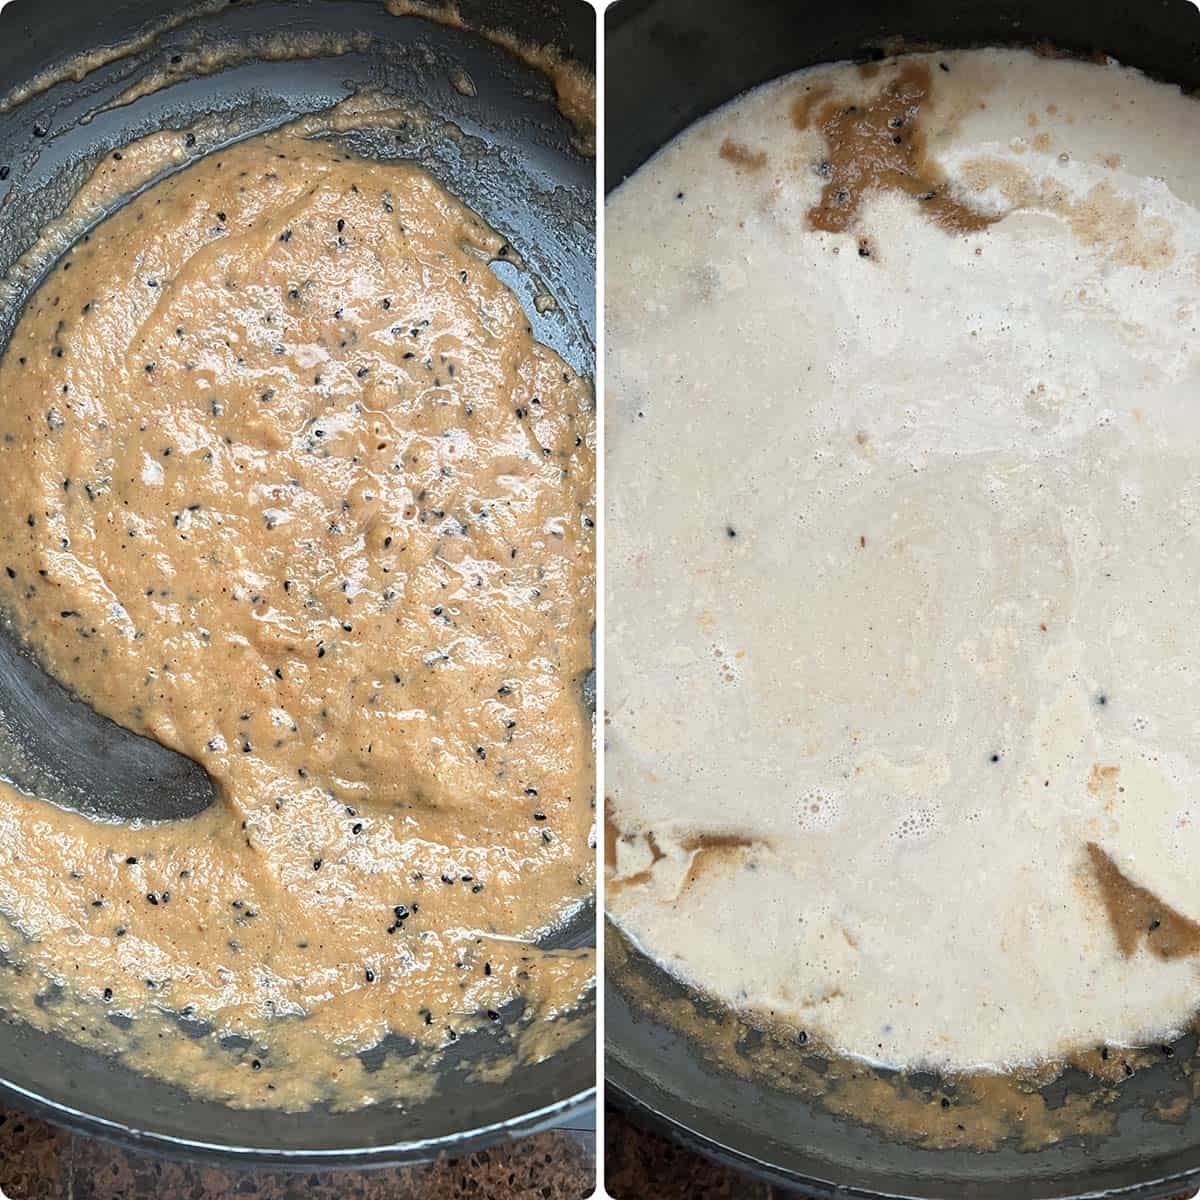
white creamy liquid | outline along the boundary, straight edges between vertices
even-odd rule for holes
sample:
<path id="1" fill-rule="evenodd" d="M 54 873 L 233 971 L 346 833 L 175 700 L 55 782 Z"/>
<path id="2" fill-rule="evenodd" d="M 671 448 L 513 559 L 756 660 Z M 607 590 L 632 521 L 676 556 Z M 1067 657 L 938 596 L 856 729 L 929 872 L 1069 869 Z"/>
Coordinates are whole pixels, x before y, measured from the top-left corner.
<path id="1" fill-rule="evenodd" d="M 836 1051 L 894 1065 L 960 1069 L 1037 1063 L 1101 1043 L 1157 1042 L 1183 1030 L 1200 1004 L 1197 958 L 1155 954 L 1152 929 L 1124 954 L 1108 916 L 1088 843 L 1186 922 L 1200 917 L 1200 106 L 1134 71 L 998 50 L 931 56 L 931 94 L 918 119 L 959 200 L 1003 217 L 980 232 L 947 232 L 909 194 L 877 190 L 847 233 L 814 232 L 807 219 L 822 190 L 823 133 L 793 121 L 796 100 L 827 83 L 847 104 L 866 102 L 900 69 L 819 68 L 758 89 L 689 129 L 614 194 L 608 208 L 607 781 L 617 840 L 608 909 L 634 941 L 673 972 L 730 1004 L 793 1022 Z"/>

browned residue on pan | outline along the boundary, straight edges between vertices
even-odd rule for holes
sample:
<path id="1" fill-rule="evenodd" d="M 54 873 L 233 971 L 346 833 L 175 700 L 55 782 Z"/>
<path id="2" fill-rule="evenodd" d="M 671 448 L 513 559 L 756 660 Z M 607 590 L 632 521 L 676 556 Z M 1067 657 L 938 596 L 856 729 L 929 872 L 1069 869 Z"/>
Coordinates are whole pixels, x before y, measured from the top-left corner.
<path id="1" fill-rule="evenodd" d="M 832 85 L 827 83 L 806 83 L 803 90 L 792 103 L 791 113 L 793 122 L 797 128 L 804 129 L 808 128 L 810 123 L 812 114 L 820 104 L 830 97 L 833 90 Z"/>
<path id="2" fill-rule="evenodd" d="M 998 217 L 973 209 L 951 194 L 946 175 L 929 156 L 921 111 L 928 106 L 931 94 L 931 71 L 927 62 L 905 62 L 871 99 L 854 104 L 842 99 L 829 100 L 813 118 L 821 95 L 816 87 L 796 100 L 792 112 L 793 121 L 799 129 L 815 128 L 824 138 L 827 152 L 817 168 L 825 182 L 819 200 L 808 213 L 810 227 L 827 232 L 845 232 L 856 224 L 866 197 L 883 190 L 898 191 L 915 198 L 929 218 L 951 233 L 977 232 L 993 223 Z"/>
<path id="3" fill-rule="evenodd" d="M 738 168 L 754 171 L 759 170 L 767 164 L 767 154 L 763 151 L 753 151 L 741 142 L 728 138 L 722 142 L 719 152 L 721 158 Z"/>
<path id="4" fill-rule="evenodd" d="M 638 835 L 623 833 L 616 823 L 611 799 L 606 798 L 604 823 L 605 829 L 605 855 L 604 864 L 609 876 L 608 885 L 609 893 L 613 894 L 624 887 L 644 884 L 650 881 L 652 866 L 665 857 L 652 831 L 641 834 L 651 853 L 651 866 L 626 878 L 616 878 L 614 874 L 617 864 L 617 845 L 622 841 L 629 843 L 635 840 Z"/>
<path id="5" fill-rule="evenodd" d="M 708 868 L 735 859 L 741 851 L 754 845 L 754 840 L 742 836 L 732 835 L 698 835 L 683 842 L 683 847 L 686 851 L 693 852 L 692 860 L 682 886 L 684 890 L 691 887 Z"/>
<path id="6" fill-rule="evenodd" d="M 1039 179 L 1022 166 L 996 158 L 983 156 L 963 163 L 960 173 L 962 185 L 974 193 L 993 189 L 1003 198 L 1008 210 L 1038 210 L 1054 214 L 1064 220 L 1081 243 L 1100 250 L 1115 262 L 1148 270 L 1157 270 L 1173 262 L 1177 256 L 1171 224 L 1166 218 L 1142 211 L 1138 201 L 1118 191 L 1110 181 L 1102 180 L 1077 199 L 1056 179 Z"/>
<path id="7" fill-rule="evenodd" d="M 613 809 L 613 803 L 610 797 L 606 797 L 604 804 L 604 867 L 610 870 L 615 869 L 616 863 L 617 843 L 622 834 L 616 824 Z"/>
<path id="8" fill-rule="evenodd" d="M 610 925 L 606 932 L 607 975 L 639 1011 L 685 1036 L 710 1065 L 737 1078 L 813 1101 L 830 1114 L 884 1131 L 889 1138 L 929 1149 L 993 1149 L 1010 1142 L 1029 1152 L 1061 1142 L 1066 1137 L 1103 1137 L 1112 1130 L 1114 1115 L 1109 1105 L 1115 1093 L 1102 1083 L 1122 1079 L 1160 1056 L 1155 1052 L 1095 1052 L 1095 1063 L 1078 1064 L 1096 1078 L 1051 1102 L 1040 1090 L 1060 1076 L 1063 1064 L 1015 1074 L 980 1072 L 939 1077 L 933 1086 L 902 1072 L 877 1071 L 866 1064 L 837 1055 L 806 1032 L 761 1013 L 738 1012 L 718 1004 L 700 991 L 665 991 L 618 931 Z"/>
<path id="9" fill-rule="evenodd" d="M 473 32 L 504 49 L 534 69 L 546 75 L 553 85 L 559 110 L 578 132 L 578 150 L 589 156 L 594 156 L 596 131 L 595 102 L 596 92 L 594 74 L 580 63 L 568 58 L 555 45 L 536 45 L 521 38 L 509 30 L 471 26 L 454 0 L 385 0 L 384 7 L 393 17 L 417 16 L 449 27 Z"/>
<path id="10" fill-rule="evenodd" d="M 611 800 L 605 800 L 605 866 L 609 875 L 608 886 L 610 896 L 629 886 L 643 885 L 650 881 L 654 865 L 666 857 L 653 831 L 636 834 L 625 833 L 617 825 Z M 733 860 L 741 851 L 760 843 L 748 837 L 732 834 L 697 833 L 678 842 L 684 852 L 692 854 L 692 858 L 681 886 L 682 890 L 692 886 L 708 867 Z M 618 843 L 632 844 L 639 837 L 644 840 L 651 854 L 650 866 L 624 878 L 616 877 Z"/>
<path id="11" fill-rule="evenodd" d="M 1120 768 L 1116 765 L 1105 765 L 1097 763 L 1093 765 L 1087 785 L 1088 792 L 1095 796 L 1109 797 L 1116 787 Z"/>
<path id="12" fill-rule="evenodd" d="M 1083 52 L 1065 50 L 1048 41 L 1041 41 L 1034 44 L 1031 48 L 1036 55 L 1043 58 L 1055 60 L 1077 60 L 1101 66 L 1106 66 L 1110 64 L 1110 58 L 1105 52 L 1098 50 Z"/>
<path id="13" fill-rule="evenodd" d="M 1132 882 L 1117 866 L 1111 857 L 1096 843 L 1088 842 L 1087 850 L 1108 918 L 1122 954 L 1127 958 L 1132 956 L 1144 939 L 1147 948 L 1163 961 L 1193 955 L 1200 952 L 1200 924 L 1180 913 L 1147 889 Z"/>

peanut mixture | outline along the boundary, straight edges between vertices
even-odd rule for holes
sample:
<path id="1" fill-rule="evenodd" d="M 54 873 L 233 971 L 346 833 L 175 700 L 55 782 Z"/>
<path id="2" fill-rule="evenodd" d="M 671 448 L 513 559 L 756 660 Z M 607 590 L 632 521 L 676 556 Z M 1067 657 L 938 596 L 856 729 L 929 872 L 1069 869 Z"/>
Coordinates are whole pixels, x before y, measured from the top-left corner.
<path id="1" fill-rule="evenodd" d="M 589 667 L 594 551 L 591 390 L 556 354 L 535 342 L 519 302 L 487 266 L 513 253 L 501 238 L 418 167 L 372 163 L 285 131 L 217 152 L 145 192 L 66 253 L 31 300 L 0 367 L 0 601 L 44 666 L 103 714 L 202 763 L 216 785 L 217 802 L 196 820 L 137 827 L 98 822 L 0 786 L 0 943 L 39 988 L 36 1018 L 104 1043 L 106 1030 L 140 1066 L 236 1103 L 298 1106 L 321 1100 L 351 1106 L 429 1086 L 425 1067 L 468 1030 L 543 1031 L 587 992 L 593 967 L 590 952 L 544 952 L 532 944 L 591 895 L 591 729 L 581 689 Z M 428 1052 L 367 1067 L 359 1052 L 383 1044 Z M 524 1053 L 545 1053 L 554 1039 L 533 1037 Z"/>

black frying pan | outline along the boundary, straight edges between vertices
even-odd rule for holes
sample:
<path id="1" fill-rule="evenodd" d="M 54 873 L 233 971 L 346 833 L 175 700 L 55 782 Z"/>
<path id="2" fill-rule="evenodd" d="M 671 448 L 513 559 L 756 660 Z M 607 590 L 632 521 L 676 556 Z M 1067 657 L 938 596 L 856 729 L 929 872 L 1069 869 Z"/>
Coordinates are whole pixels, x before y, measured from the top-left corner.
<path id="1" fill-rule="evenodd" d="M 350 140 L 359 152 L 418 160 L 510 240 L 525 267 L 496 266 L 523 300 L 537 335 L 588 377 L 594 370 L 594 163 L 575 148 L 576 132 L 558 110 L 548 78 L 482 36 L 412 16 L 390 16 L 380 0 L 265 0 L 206 4 L 195 13 L 173 0 L 55 0 L 15 0 L 0 13 L 0 97 L 77 56 L 124 43 L 159 28 L 139 49 L 73 78 L 69 76 L 0 113 L 0 274 L 5 273 L 46 222 L 61 212 L 93 163 L 137 137 L 161 128 L 187 128 L 205 114 L 228 113 L 244 137 L 331 105 L 362 85 L 387 89 L 458 127 L 480 152 L 469 154 L 445 126 Z M 134 1073 L 120 1063 L 9 1019 L 0 1028 L 0 1095 L 76 1129 L 179 1154 L 300 1166 L 395 1163 L 466 1151 L 498 1139 L 576 1120 L 590 1101 L 595 1072 L 590 1012 L 574 1016 L 585 1036 L 544 1062 L 519 1068 L 504 1084 L 470 1083 L 451 1065 L 430 1101 L 402 1108 L 384 1105 L 353 1113 L 236 1111 Z M 153 747 L 70 706 L 0 632 L 0 740 L 19 755 L 0 755 L 0 773 L 28 769 L 63 783 L 63 802 L 78 808 L 70 788 L 77 778 L 133 796 L 147 816 L 170 816 L 189 810 L 190 764 L 160 762 Z M 594 63 L 595 14 L 583 0 L 460 0 L 459 8 L 470 27 L 509 30 L 525 43 L 554 46 L 589 67 Z M 128 106 L 99 111 L 128 85 L 195 48 L 220 44 L 250 48 L 243 61 L 211 75 L 188 75 Z M 275 60 L 257 53 L 265 38 L 282 34 L 353 38 L 354 52 Z M 557 936 L 559 943 L 589 942 L 594 922 L 589 911 Z M 0 308 L 0 349 L 6 343 L 21 306 Z M 540 280 L 560 304 L 544 315 L 532 303 Z M 455 68 L 467 72 L 477 95 L 465 95 L 451 83 Z"/>
<path id="2" fill-rule="evenodd" d="M 1108 1196 L 1166 1197 L 1193 1192 L 1200 1184 L 1200 1111 L 1192 1105 L 1177 1125 L 1148 1117 L 1152 1101 L 1190 1091 L 1188 1072 L 1195 1066 L 1195 1037 L 1185 1038 L 1156 1066 L 1140 1071 L 1119 1088 L 1111 1104 L 1116 1118 L 1113 1134 L 1102 1139 L 1074 1138 L 1037 1152 L 918 1149 L 858 1124 L 836 1119 L 797 1096 L 708 1066 L 700 1049 L 660 1018 L 666 1002 L 680 994 L 678 986 L 636 953 L 630 968 L 639 1001 L 611 981 L 606 988 L 606 1073 L 609 1098 L 641 1121 L 717 1158 L 821 1197 L 875 1196 L 1021 1198 Z M 825 62 L 878 58 L 893 38 L 948 47 L 1050 43 L 1058 49 L 1087 55 L 1099 51 L 1191 92 L 1200 89 L 1200 12 L 1187 0 L 852 0 L 834 4 L 787 0 L 755 0 L 734 6 L 723 0 L 619 0 L 606 11 L 605 188 L 615 187 L 686 126 L 751 87 L 803 67 Z M 1057 1083 L 1058 1093 L 1098 1086 L 1077 1071 Z M 1200 153 L 1200 107 L 1195 148 Z"/>

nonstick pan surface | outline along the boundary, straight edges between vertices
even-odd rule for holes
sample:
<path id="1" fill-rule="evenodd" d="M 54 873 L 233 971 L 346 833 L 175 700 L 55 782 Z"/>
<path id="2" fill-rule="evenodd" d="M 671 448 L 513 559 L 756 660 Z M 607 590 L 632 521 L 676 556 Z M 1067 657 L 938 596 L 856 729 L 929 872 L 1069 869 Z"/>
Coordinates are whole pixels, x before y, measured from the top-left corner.
<path id="1" fill-rule="evenodd" d="M 425 110 L 434 120 L 381 134 L 346 135 L 349 146 L 363 153 L 420 162 L 509 239 L 522 263 L 496 266 L 524 303 L 537 335 L 587 377 L 594 372 L 594 161 L 577 150 L 578 134 L 558 110 L 550 80 L 517 57 L 475 33 L 416 17 L 389 15 L 381 0 L 264 0 L 186 8 L 169 0 L 63 1 L 14 0 L 0 14 L 0 98 L 34 82 L 33 95 L 0 106 L 0 271 L 3 275 L 103 157 L 153 130 L 188 128 L 212 113 L 227 118 L 233 136 L 244 137 L 329 107 L 362 88 L 376 88 Z M 362 1166 L 420 1160 L 572 1121 L 590 1103 L 595 1076 L 591 1012 L 581 1012 L 579 1040 L 541 1063 L 521 1066 L 503 1083 L 468 1083 L 464 1072 L 448 1065 L 430 1101 L 401 1107 L 384 1104 L 354 1112 L 234 1110 L 133 1072 L 117 1061 L 7 1018 L 0 1028 L 0 1091 L 7 1100 L 72 1128 L 179 1155 L 297 1166 Z M 468 27 L 507 30 L 533 46 L 553 45 L 588 68 L 594 64 L 596 17 L 584 0 L 479 0 L 458 5 Z M 106 108 L 122 91 L 199 47 L 240 47 L 223 70 L 182 76 L 132 103 Z M 281 36 L 309 38 L 307 57 L 277 57 L 263 48 Z M 137 40 L 134 52 L 97 56 L 87 70 L 68 70 L 54 83 L 56 66 Z M 593 937 L 593 913 L 587 910 L 557 939 L 580 945 Z M 0 348 L 8 342 L 20 305 L 0 310 Z M 559 302 L 553 312 L 539 313 L 532 301 L 543 287 Z M 460 88 L 464 71 L 474 88 Z"/>
<path id="2" fill-rule="evenodd" d="M 1177 1043 L 1159 1065 L 1140 1071 L 1120 1087 L 1110 1104 L 1115 1128 L 1106 1138 L 1074 1138 L 1034 1152 L 1007 1146 L 988 1152 L 922 1149 L 822 1111 L 821 1106 L 709 1065 L 700 1047 L 661 1019 L 667 1001 L 680 995 L 681 988 L 650 962 L 631 950 L 632 989 L 610 980 L 606 987 L 606 1074 L 609 1098 L 639 1120 L 709 1155 L 782 1184 L 798 1185 L 815 1196 L 973 1197 L 977 1200 L 1115 1195 L 1149 1198 L 1183 1195 L 1200 1187 L 1200 1112 L 1193 1104 L 1176 1124 L 1149 1117 L 1154 1100 L 1190 1093 L 1195 1036 Z M 947 47 L 1048 44 L 1063 52 L 1089 55 L 1099 51 L 1190 92 L 1200 89 L 1200 12 L 1186 0 L 1101 1 L 1084 5 L 1075 0 L 852 0 L 837 4 L 773 0 L 734 5 L 718 0 L 619 0 L 606 11 L 605 188 L 615 188 L 672 138 L 697 119 L 758 84 L 816 63 L 878 58 L 897 45 Z M 1100 1085 L 1076 1071 L 1055 1086 L 1075 1092 Z M 913 936 L 937 936 L 935 920 Z"/>

